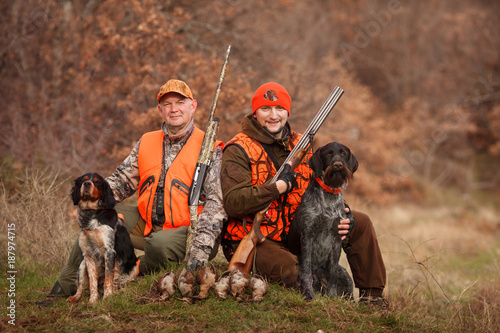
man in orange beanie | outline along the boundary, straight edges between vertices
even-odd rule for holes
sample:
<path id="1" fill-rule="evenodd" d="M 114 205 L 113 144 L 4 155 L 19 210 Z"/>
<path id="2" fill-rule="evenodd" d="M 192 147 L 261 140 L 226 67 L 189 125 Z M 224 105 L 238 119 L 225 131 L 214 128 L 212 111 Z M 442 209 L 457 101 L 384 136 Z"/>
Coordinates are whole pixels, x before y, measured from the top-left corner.
<path id="1" fill-rule="evenodd" d="M 250 230 L 255 214 L 270 205 L 265 219 L 261 225 L 261 231 L 267 240 L 258 244 L 255 259 L 255 269 L 271 281 L 281 281 L 287 286 L 296 286 L 298 275 L 298 259 L 287 248 L 287 233 L 295 211 L 300 203 L 301 197 L 310 181 L 311 171 L 305 160 L 293 171 L 283 172 L 275 183 L 269 184 L 268 180 L 272 178 L 300 139 L 301 134 L 293 131 L 288 123 L 291 107 L 291 98 L 284 87 L 274 82 L 268 82 L 257 89 L 252 100 L 252 113 L 245 116 L 242 125 L 242 131 L 227 143 L 224 151 L 221 170 L 221 178 L 224 206 L 229 218 L 222 233 L 223 237 L 222 243 L 225 256 L 229 262 L 244 235 Z M 349 233 L 344 250 L 350 265 L 356 287 L 360 289 L 360 301 L 387 307 L 387 302 L 382 296 L 386 281 L 386 271 L 372 223 L 368 216 L 360 212 L 352 211 L 355 219 L 354 227 L 349 231 L 350 219 L 342 220 L 339 233 L 345 236 Z"/>

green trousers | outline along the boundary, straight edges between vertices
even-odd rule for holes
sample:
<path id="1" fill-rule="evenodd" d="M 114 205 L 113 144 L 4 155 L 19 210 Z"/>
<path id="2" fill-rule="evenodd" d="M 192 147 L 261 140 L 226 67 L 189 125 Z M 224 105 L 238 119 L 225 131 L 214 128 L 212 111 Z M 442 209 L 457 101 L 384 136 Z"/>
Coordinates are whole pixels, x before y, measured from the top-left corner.
<path id="1" fill-rule="evenodd" d="M 125 225 L 130 234 L 134 248 L 144 251 L 144 255 L 140 256 L 140 262 L 139 266 L 140 272 L 144 274 L 159 269 L 169 261 L 178 262 L 182 261 L 185 256 L 185 252 L 187 227 L 185 226 L 174 229 L 163 229 L 155 226 L 152 232 L 146 237 L 144 237 L 144 229 L 146 224 L 140 215 L 137 206 L 133 206 L 118 204 L 115 208 L 116 211 L 124 216 Z M 61 272 L 58 278 L 58 282 L 65 294 L 69 296 L 76 292 L 76 278 L 79 267 L 83 259 L 83 256 L 77 239 L 72 249 L 67 263 Z"/>

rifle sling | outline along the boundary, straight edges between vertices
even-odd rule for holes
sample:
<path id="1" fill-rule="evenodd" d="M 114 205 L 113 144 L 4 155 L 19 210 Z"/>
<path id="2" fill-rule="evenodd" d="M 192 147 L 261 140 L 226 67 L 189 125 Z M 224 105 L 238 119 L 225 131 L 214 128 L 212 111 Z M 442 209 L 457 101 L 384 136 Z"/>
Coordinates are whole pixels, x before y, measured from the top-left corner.
<path id="1" fill-rule="evenodd" d="M 262 146 L 273 163 L 277 171 L 280 169 L 280 165 L 275 154 L 267 144 L 261 143 Z M 266 238 L 271 238 L 275 236 L 278 231 L 276 228 L 273 232 L 266 236 Z M 289 193 L 285 193 L 282 197 L 281 205 L 283 205 L 287 198 L 288 194 Z M 281 217 L 284 224 L 286 224 L 286 222 L 282 213 L 283 212 L 278 212 Z"/>
<path id="2" fill-rule="evenodd" d="M 269 146 L 269 145 L 262 143 L 261 144 L 262 146 L 273 163 L 277 171 L 278 170 L 279 170 L 281 165 L 279 163 L 274 153 Z"/>

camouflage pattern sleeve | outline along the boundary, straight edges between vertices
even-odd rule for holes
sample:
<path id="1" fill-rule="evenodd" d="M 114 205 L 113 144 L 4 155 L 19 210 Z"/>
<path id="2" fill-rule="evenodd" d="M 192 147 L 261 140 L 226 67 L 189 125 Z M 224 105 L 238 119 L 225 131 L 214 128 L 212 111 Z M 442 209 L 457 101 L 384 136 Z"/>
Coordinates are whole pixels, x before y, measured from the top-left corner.
<path id="1" fill-rule="evenodd" d="M 139 185 L 140 177 L 138 166 L 138 156 L 140 141 L 140 139 L 136 144 L 127 158 L 117 168 L 113 174 L 106 179 L 113 191 L 115 199 L 119 202 L 121 202 L 135 193 Z"/>
<path id="2" fill-rule="evenodd" d="M 227 217 L 223 207 L 220 174 L 222 158 L 222 149 L 219 145 L 214 151 L 212 159 L 204 184 L 202 194 L 205 194 L 205 205 L 199 216 L 198 223 L 192 245 L 189 251 L 188 258 L 188 269 L 195 270 L 208 262 L 208 259 L 213 247 L 221 233 L 223 222 Z"/>

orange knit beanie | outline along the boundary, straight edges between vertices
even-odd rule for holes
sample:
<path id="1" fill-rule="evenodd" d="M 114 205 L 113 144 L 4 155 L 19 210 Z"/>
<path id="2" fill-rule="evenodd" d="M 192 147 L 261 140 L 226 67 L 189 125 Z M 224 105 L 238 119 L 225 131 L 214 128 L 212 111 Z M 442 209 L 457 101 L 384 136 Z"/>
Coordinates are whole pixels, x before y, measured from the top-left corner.
<path id="1" fill-rule="evenodd" d="M 290 115 L 291 102 L 291 98 L 285 88 L 279 84 L 274 82 L 269 82 L 260 86 L 256 91 L 252 100 L 252 114 L 259 108 L 263 106 L 280 106 L 284 108 L 288 111 L 288 115 Z"/>

